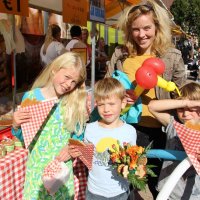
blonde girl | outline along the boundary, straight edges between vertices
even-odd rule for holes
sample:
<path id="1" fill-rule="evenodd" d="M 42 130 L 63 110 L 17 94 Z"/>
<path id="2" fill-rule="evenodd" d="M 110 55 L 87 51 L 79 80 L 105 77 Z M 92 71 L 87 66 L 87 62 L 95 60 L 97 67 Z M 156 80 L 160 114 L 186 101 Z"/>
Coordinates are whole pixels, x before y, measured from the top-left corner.
<path id="1" fill-rule="evenodd" d="M 26 92 L 22 101 L 28 98 L 40 101 L 53 98 L 58 98 L 58 103 L 54 106 L 45 122 L 36 135 L 36 136 L 29 146 L 29 155 L 27 163 L 24 191 L 24 200 L 34 199 L 47 200 L 52 198 L 47 192 L 42 183 L 41 177 L 45 166 L 57 156 L 65 149 L 65 153 L 71 151 L 66 146 L 70 137 L 80 138 L 86 122 L 86 94 L 84 86 L 84 82 L 86 77 L 86 71 L 81 59 L 76 53 L 67 52 L 54 60 L 51 64 L 46 67 L 33 84 L 31 91 Z M 55 194 L 54 199 L 59 200 L 73 199 L 74 193 L 74 183 L 71 157 L 69 156 L 65 159 L 67 167 L 71 170 L 70 178 Z M 23 140 L 23 136 L 20 127 L 21 123 L 29 122 L 31 118 L 30 112 L 19 110 L 14 113 L 13 122 L 13 135 L 17 136 L 19 139 Z"/>

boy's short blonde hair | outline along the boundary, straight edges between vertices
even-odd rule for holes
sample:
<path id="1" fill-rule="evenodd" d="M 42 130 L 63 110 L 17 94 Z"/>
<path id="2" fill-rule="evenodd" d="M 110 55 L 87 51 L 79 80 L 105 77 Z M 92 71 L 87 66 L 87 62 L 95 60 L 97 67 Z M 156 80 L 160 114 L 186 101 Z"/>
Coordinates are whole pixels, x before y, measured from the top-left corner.
<path id="1" fill-rule="evenodd" d="M 96 100 L 104 99 L 108 98 L 112 96 L 115 96 L 121 99 L 122 101 L 125 97 L 125 89 L 121 83 L 116 79 L 109 77 L 98 81 L 95 85 L 95 87 L 94 96 Z"/>
<path id="2" fill-rule="evenodd" d="M 196 100 L 200 100 L 200 84 L 196 82 L 191 82 L 189 83 L 188 83 L 184 85 L 181 88 L 180 86 L 180 90 L 181 96 L 179 97 L 176 98 L 178 99 L 183 99 Z"/>

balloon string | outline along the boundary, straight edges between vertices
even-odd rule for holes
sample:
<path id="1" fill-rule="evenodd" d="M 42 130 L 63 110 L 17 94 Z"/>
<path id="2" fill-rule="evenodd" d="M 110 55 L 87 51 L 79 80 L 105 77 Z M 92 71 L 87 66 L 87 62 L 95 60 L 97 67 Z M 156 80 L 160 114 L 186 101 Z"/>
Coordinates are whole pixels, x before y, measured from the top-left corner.
<path id="1" fill-rule="evenodd" d="M 175 88 L 179 96 L 181 96 L 179 89 L 176 87 Z"/>

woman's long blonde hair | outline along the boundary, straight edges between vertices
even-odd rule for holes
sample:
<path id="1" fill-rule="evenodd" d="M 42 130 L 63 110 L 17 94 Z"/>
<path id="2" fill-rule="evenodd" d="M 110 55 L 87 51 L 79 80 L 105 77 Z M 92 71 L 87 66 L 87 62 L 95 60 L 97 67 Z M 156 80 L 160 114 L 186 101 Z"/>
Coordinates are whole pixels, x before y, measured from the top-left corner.
<path id="1" fill-rule="evenodd" d="M 72 52 L 67 52 L 58 57 L 44 69 L 35 81 L 32 87 L 32 89 L 37 88 L 41 88 L 47 86 L 52 80 L 53 76 L 54 76 L 52 72 L 57 72 L 62 68 L 68 69 L 69 68 L 73 68 L 80 72 L 79 78 L 78 82 L 76 86 L 71 92 L 64 94 L 61 98 L 61 102 L 64 112 L 64 124 L 69 132 L 76 132 L 78 135 L 82 133 L 84 127 L 86 122 L 86 92 L 84 83 L 86 78 L 86 69 L 79 55 L 79 54 Z"/>
<path id="2" fill-rule="evenodd" d="M 158 5 L 155 1 L 151 0 L 147 0 L 147 1 L 141 3 L 135 6 L 130 7 L 127 11 L 120 19 L 118 25 L 120 29 L 124 32 L 124 38 L 126 46 L 128 47 L 130 56 L 134 57 L 138 54 L 137 49 L 137 45 L 133 39 L 132 34 L 132 22 L 142 15 L 152 15 L 156 28 L 156 36 L 152 46 L 151 49 L 152 54 L 159 56 L 162 56 L 168 49 L 169 48 L 174 46 L 172 42 L 171 27 L 171 21 L 169 15 L 165 9 Z"/>

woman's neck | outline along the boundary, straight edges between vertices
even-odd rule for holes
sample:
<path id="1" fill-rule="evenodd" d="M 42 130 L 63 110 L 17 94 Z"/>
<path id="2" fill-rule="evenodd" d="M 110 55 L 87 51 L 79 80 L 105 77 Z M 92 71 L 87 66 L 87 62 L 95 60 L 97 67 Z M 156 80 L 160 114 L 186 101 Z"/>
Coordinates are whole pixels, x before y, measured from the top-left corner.
<path id="1" fill-rule="evenodd" d="M 152 54 L 151 49 L 151 47 L 146 48 L 148 49 L 144 49 L 138 48 L 137 53 L 138 51 L 138 55 L 151 55 Z"/>

